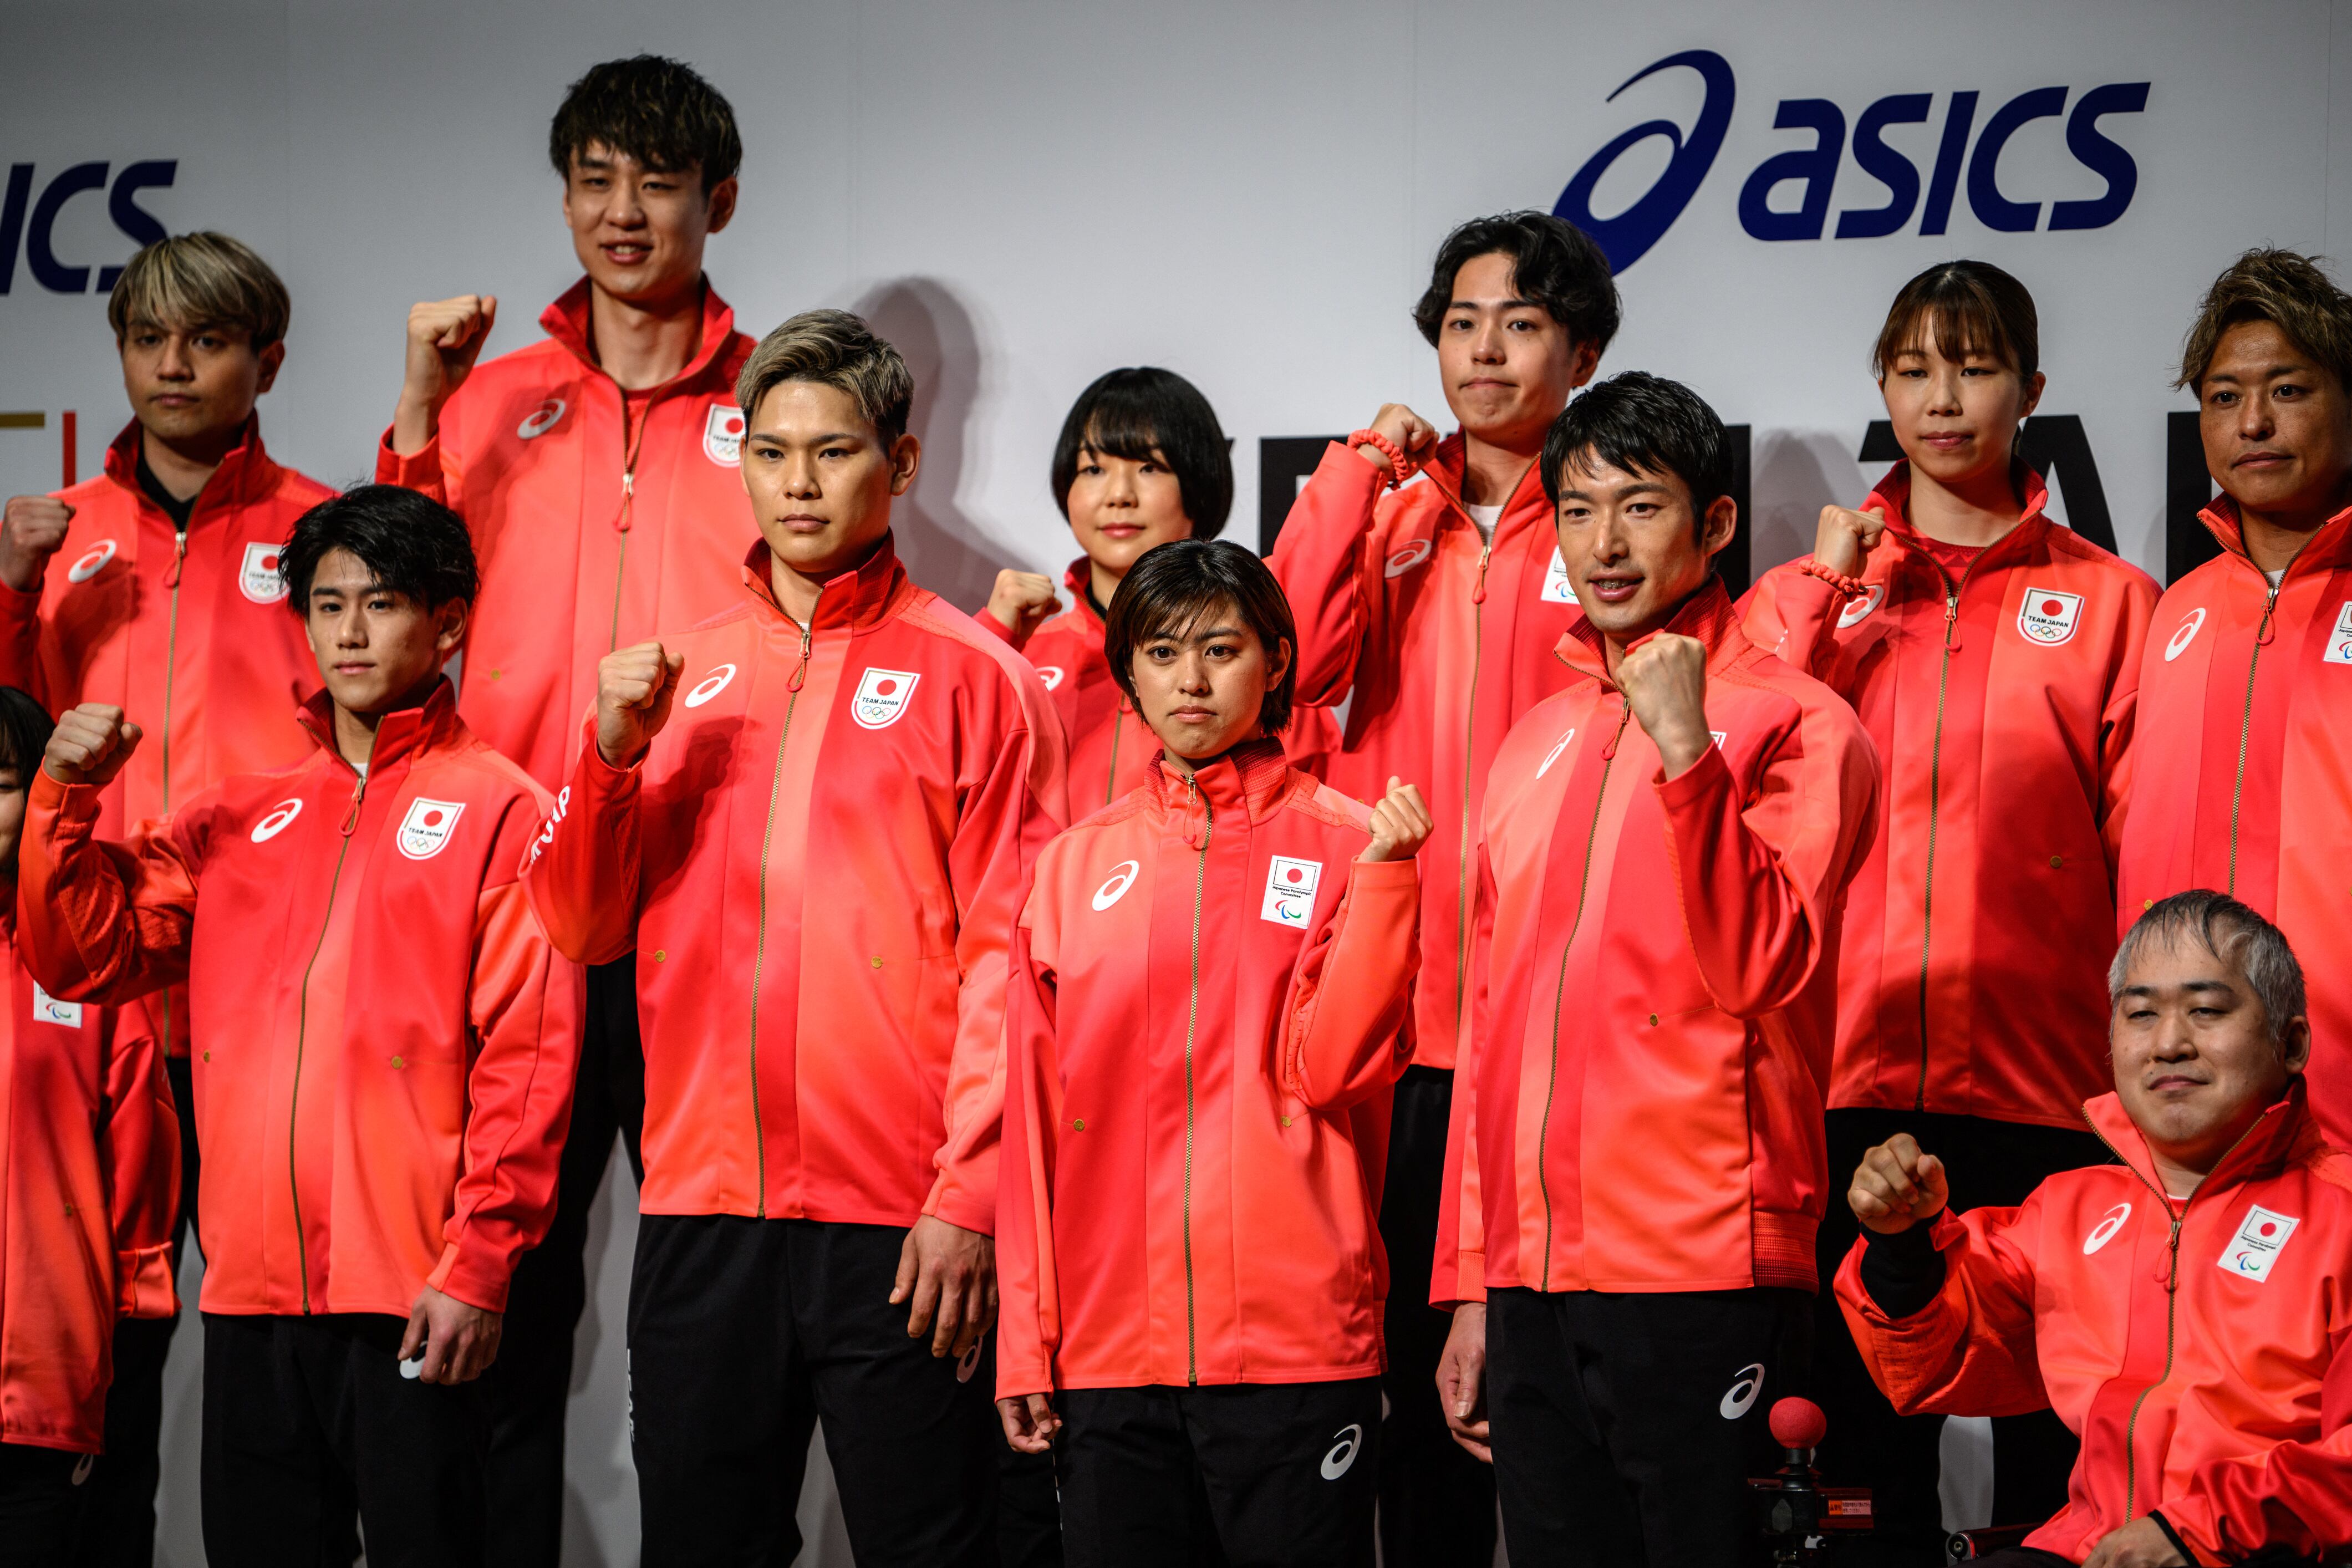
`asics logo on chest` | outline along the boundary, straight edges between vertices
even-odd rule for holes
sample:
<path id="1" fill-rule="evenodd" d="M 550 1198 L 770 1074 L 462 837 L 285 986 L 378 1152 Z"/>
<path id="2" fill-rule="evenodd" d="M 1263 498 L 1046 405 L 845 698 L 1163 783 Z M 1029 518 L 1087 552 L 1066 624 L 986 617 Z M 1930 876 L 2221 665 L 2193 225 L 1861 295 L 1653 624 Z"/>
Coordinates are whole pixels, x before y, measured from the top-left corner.
<path id="1" fill-rule="evenodd" d="M 292 798 L 279 803 L 256 824 L 250 833 L 250 840 L 257 845 L 266 843 L 278 835 L 300 815 L 305 804 L 300 798 Z"/>
<path id="2" fill-rule="evenodd" d="M 2098 1252 L 2116 1236 L 2128 1220 L 2132 1212 L 2132 1203 L 2126 1202 L 2111 1209 L 2085 1237 L 2082 1247 L 2083 1254 L 2087 1257 Z"/>
<path id="3" fill-rule="evenodd" d="M 1092 895 L 1091 905 L 1096 911 L 1105 911 L 1120 900 L 1139 875 L 1139 862 L 1134 859 L 1127 859 L 1115 866 L 1112 873 Z"/>
<path id="4" fill-rule="evenodd" d="M 735 677 L 738 666 L 730 661 L 716 667 L 685 695 L 682 704 L 688 709 L 699 708 L 723 691 Z"/>
<path id="5" fill-rule="evenodd" d="M 529 441 L 545 434 L 558 424 L 567 412 L 568 405 L 564 399 L 551 397 L 540 404 L 517 426 L 516 434 L 519 439 Z"/>
<path id="6" fill-rule="evenodd" d="M 115 556 L 119 548 L 116 540 L 107 539 L 99 542 L 73 562 L 67 574 L 68 583 L 77 584 L 88 582 L 107 565 Z"/>
<path id="7" fill-rule="evenodd" d="M 1398 577 L 1426 561 L 1432 553 L 1433 544 L 1429 540 L 1419 540 L 1412 542 L 1389 556 L 1384 563 L 1384 575 L 1389 578 Z"/>
<path id="8" fill-rule="evenodd" d="M 2164 657 L 2167 662 L 2172 662 L 2181 656 L 2194 640 L 2207 617 L 2207 611 L 2202 605 L 2189 610 L 2166 644 Z"/>

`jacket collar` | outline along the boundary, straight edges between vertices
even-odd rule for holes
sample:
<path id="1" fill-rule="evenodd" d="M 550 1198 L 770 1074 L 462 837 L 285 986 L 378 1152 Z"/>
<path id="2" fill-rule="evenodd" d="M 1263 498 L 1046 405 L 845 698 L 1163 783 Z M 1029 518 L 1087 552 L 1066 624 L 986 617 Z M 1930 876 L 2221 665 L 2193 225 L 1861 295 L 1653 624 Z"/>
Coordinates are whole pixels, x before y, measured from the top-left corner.
<path id="1" fill-rule="evenodd" d="M 1465 525 L 1475 526 L 1462 498 L 1466 467 L 1466 438 L 1459 429 L 1441 440 L 1423 468 L 1423 473 Z M 1528 465 L 1497 518 L 1495 535 L 1498 541 L 1507 531 L 1516 532 L 1531 516 L 1539 521 L 1548 509 L 1544 497 L 1538 460 Z"/>
<path id="2" fill-rule="evenodd" d="M 1091 558 L 1083 555 L 1070 563 L 1063 579 L 1064 584 L 1073 595 L 1074 605 L 1098 635 L 1107 628 L 1104 617 L 1096 611 L 1090 596 L 1091 584 Z"/>
<path id="3" fill-rule="evenodd" d="M 843 629 L 867 630 L 898 612 L 915 591 L 895 552 L 894 535 L 887 531 L 863 563 L 827 580 L 822 586 L 817 606 L 807 630 L 816 632 Z M 769 614 L 798 626 L 775 598 L 771 575 L 771 550 L 764 538 L 754 543 L 740 570 L 742 583 L 754 601 Z"/>
<path id="4" fill-rule="evenodd" d="M 1753 647 L 1739 629 L 1738 614 L 1719 574 L 1712 572 L 1703 584 L 1685 600 L 1661 631 L 1696 637 L 1707 647 L 1706 668 L 1710 677 L 1728 668 Z M 1580 610 L 1556 647 L 1556 653 L 1569 667 L 1614 690 L 1615 683 L 1608 669 L 1602 635 Z M 1646 636 L 1629 646 L 1629 651 L 1650 639 Z"/>
<path id="5" fill-rule="evenodd" d="M 1185 819 L 1187 839 L 1199 844 L 1196 825 L 1204 826 L 1207 809 L 1223 816 L 1241 810 L 1252 823 L 1264 820 L 1281 800 L 1291 773 L 1284 749 L 1278 739 L 1262 737 L 1243 743 L 1213 761 L 1197 766 L 1190 780 L 1163 754 L 1149 774 L 1149 783 L 1163 810 Z"/>
<path id="6" fill-rule="evenodd" d="M 2275 1171 L 2323 1144 L 2323 1135 L 2308 1114 L 2305 1079 L 2297 1074 L 2282 1098 L 2268 1108 L 2199 1186 L 2194 1196 L 2200 1198 Z M 2126 1111 L 2118 1095 L 2111 1091 L 2086 1101 L 2083 1115 L 2093 1130 L 2142 1181 L 2159 1193 L 2166 1192 L 2143 1134 Z"/>
<path id="7" fill-rule="evenodd" d="M 1885 533 L 1906 551 L 1927 557 L 1929 553 L 1929 541 L 1916 530 L 1907 513 L 1912 475 L 1907 458 L 1895 463 L 1878 483 L 1861 510 L 1878 507 L 1886 520 Z M 2044 476 L 2028 468 L 2025 501 L 2018 526 L 1984 550 L 1979 562 L 1998 562 L 2013 554 L 2021 554 L 2056 525 L 2046 514 L 2049 493 Z"/>
<path id="8" fill-rule="evenodd" d="M 274 489 L 282 470 L 268 458 L 260 437 L 257 415 L 249 416 L 238 445 L 226 455 L 198 497 L 190 517 L 191 528 L 211 510 L 244 505 L 261 499 Z M 138 481 L 142 426 L 134 419 L 120 433 L 107 449 L 103 464 L 106 476 L 144 505 L 151 505 Z"/>
<path id="9" fill-rule="evenodd" d="M 2352 564 L 2352 506 L 2336 513 L 2315 533 L 2286 570 L 2287 578 L 2332 570 L 2342 565 Z M 2243 542 L 2242 520 L 2235 501 L 2221 495 L 2200 513 L 2200 520 L 2226 552 L 2257 572 Z"/>
<path id="10" fill-rule="evenodd" d="M 605 374 L 593 354 L 591 319 L 591 284 L 584 276 L 543 311 L 539 321 L 544 331 L 597 375 Z M 733 338 L 734 320 L 732 310 L 717 293 L 705 276 L 702 281 L 702 336 L 698 353 L 678 375 L 654 391 L 661 391 L 685 384 L 701 375 L 726 349 Z"/>
<path id="11" fill-rule="evenodd" d="M 368 765 L 372 775 L 383 769 L 452 745 L 466 732 L 457 712 L 454 689 L 445 674 L 422 705 L 385 714 L 379 722 Z M 297 709 L 297 720 L 324 754 L 337 765 L 349 769 L 334 742 L 331 698 L 323 689 Z"/>

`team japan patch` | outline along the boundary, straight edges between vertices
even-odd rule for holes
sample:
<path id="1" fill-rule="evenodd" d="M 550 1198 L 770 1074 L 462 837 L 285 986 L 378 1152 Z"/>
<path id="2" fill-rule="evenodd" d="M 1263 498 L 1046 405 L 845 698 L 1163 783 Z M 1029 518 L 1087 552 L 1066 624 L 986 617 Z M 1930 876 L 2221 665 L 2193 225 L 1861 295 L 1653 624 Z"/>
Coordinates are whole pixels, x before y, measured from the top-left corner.
<path id="1" fill-rule="evenodd" d="M 446 846 L 465 805 L 420 797 L 413 801 L 397 832 L 394 842 L 401 854 L 413 860 L 431 859 Z"/>
<path id="2" fill-rule="evenodd" d="M 741 443 L 745 431 L 745 417 L 741 410 L 733 405 L 712 405 L 708 409 L 702 447 L 708 458 L 716 464 L 731 467 L 740 466 Z"/>
<path id="3" fill-rule="evenodd" d="M 2328 637 L 2323 655 L 2323 663 L 2352 666 L 2352 600 L 2347 600 L 2340 608 L 2335 626 Z"/>
<path id="4" fill-rule="evenodd" d="M 34 987 L 33 1017 L 35 1022 L 75 1029 L 83 1027 L 83 1004 L 60 1001 L 50 996 L 36 983 Z"/>
<path id="5" fill-rule="evenodd" d="M 899 719 L 919 679 L 917 673 L 870 668 L 864 674 L 852 700 L 852 715 L 857 725 L 873 731 L 887 727 Z"/>
<path id="6" fill-rule="evenodd" d="M 2299 1219 L 2256 1205 L 2251 1205 L 2243 1222 L 2217 1263 L 2225 1273 L 2260 1282 L 2266 1281 L 2279 1253 L 2300 1224 Z"/>
<path id="7" fill-rule="evenodd" d="M 2017 622 L 2019 632 L 2030 641 L 2045 646 L 2056 646 L 2070 641 L 2078 627 L 2083 599 L 2080 595 L 2028 586 L 2021 605 Z"/>
<path id="8" fill-rule="evenodd" d="M 1573 605 L 1578 602 L 1561 556 L 1557 547 L 1552 554 L 1539 594 L 1541 602 Z"/>
<path id="9" fill-rule="evenodd" d="M 281 602 L 288 596 L 289 586 L 279 569 L 279 545 L 256 541 L 246 545 L 239 577 L 239 587 L 244 595 L 253 603 L 266 605 Z"/>
<path id="10" fill-rule="evenodd" d="M 1275 855 L 1271 861 L 1260 918 L 1293 929 L 1305 929 L 1309 922 L 1321 872 L 1321 862 Z"/>

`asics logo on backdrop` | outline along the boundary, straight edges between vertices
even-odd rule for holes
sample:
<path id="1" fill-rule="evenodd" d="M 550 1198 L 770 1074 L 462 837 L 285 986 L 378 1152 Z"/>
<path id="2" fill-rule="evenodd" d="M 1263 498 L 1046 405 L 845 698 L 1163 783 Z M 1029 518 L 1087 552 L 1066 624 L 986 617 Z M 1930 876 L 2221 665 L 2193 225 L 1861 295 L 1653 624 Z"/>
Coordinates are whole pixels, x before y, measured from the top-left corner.
<path id="1" fill-rule="evenodd" d="M 1866 205 L 1843 208 L 1831 227 L 1829 205 L 1848 150 L 1848 111 L 1830 98 L 1779 100 L 1769 130 L 1811 132 L 1812 145 L 1788 148 L 1778 135 L 1737 193 L 1737 216 L 1745 233 L 1762 242 L 1946 234 L 1958 198 L 1986 228 L 2009 234 L 2101 228 L 2120 219 L 2136 195 L 2139 170 L 2133 155 L 2101 126 L 2103 118 L 2145 112 L 2150 83 L 2112 82 L 2079 91 L 2063 86 L 2035 88 L 2010 98 L 1979 120 L 1979 89 L 1894 94 L 1866 104 L 1853 119 L 1852 161 L 1877 189 L 1863 186 Z M 1656 74 L 1688 70 L 1700 78 L 1705 96 L 1689 127 L 1665 118 L 1642 121 L 1603 145 L 1570 178 L 1552 211 L 1589 233 L 1621 273 L 1652 249 L 1696 197 L 1725 145 L 1738 94 L 1734 69 L 1721 54 L 1694 48 L 1664 58 L 1625 79 L 1608 102 Z M 2049 160 L 2029 174 L 2019 155 L 2004 184 L 2000 165 L 2012 140 L 2037 121 L 2063 118 L 2064 153 L 2105 184 L 2097 195 L 2051 202 L 2017 199 Z M 1626 153 L 1653 140 L 1668 144 L 1666 165 L 1631 203 L 1602 185 Z M 1886 140 L 1889 130 L 1912 126 L 1922 131 L 1896 133 L 1900 147 Z"/>

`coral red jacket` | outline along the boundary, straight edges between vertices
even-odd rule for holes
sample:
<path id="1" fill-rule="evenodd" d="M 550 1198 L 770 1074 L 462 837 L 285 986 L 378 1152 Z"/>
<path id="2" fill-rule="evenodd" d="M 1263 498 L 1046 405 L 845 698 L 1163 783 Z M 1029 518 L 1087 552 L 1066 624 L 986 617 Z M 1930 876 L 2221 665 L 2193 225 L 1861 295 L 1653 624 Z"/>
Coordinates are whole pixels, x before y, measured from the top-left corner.
<path id="1" fill-rule="evenodd" d="M 2079 1128 L 2079 1104 L 2109 1082 L 2105 977 L 2114 949 L 2113 862 L 2128 784 L 2141 650 L 2158 592 L 2149 576 L 2044 516 L 2046 489 L 2036 478 L 2021 523 L 1954 581 L 1907 522 L 1908 464 L 1896 464 L 1866 502 L 1890 521 L 1863 574 L 1868 592 L 1850 603 L 1793 563 L 1767 573 L 1742 605 L 1748 637 L 1827 684 L 1854 707 L 1882 761 L 1884 790 L 1877 833 L 1849 891 L 1841 943 L 1837 1051 L 1828 1105 L 1923 1110 Z"/>
<path id="2" fill-rule="evenodd" d="M 2352 1143 L 2352 510 L 2336 516 L 2306 543 L 2275 591 L 2245 554 L 2234 505 L 2223 498 L 2202 514 L 2224 552 L 2172 584 L 2158 606 L 2141 666 L 2141 710 L 2151 717 L 2137 739 L 2133 795 L 2119 861 L 2118 926 L 2125 929 L 2158 898 L 2203 887 L 2229 892 L 2278 923 L 2293 943 L 2306 973 L 2314 1049 L 2308 1075 L 2312 1110 L 2333 1142 Z"/>
<path id="3" fill-rule="evenodd" d="M 478 365 L 442 411 L 437 438 L 415 456 L 396 457 L 387 434 L 377 451 L 376 479 L 417 489 L 446 503 L 466 520 L 479 559 L 481 580 L 463 662 L 462 713 L 474 731 L 552 792 L 565 781 L 575 755 L 577 717 L 593 700 L 598 659 L 665 628 L 690 626 L 732 605 L 736 566 L 758 532 L 739 478 L 743 415 L 733 401 L 736 378 L 755 343 L 734 329 L 732 310 L 705 284 L 701 346 L 677 377 L 646 393 L 627 395 L 593 362 L 588 283 L 582 279 L 540 317 L 547 339 Z"/>
<path id="4" fill-rule="evenodd" d="M 1749 643 L 1719 579 L 1710 578 L 1666 628 L 1707 645 L 1706 712 L 1716 743 L 1673 779 L 1607 672 L 1600 636 L 1580 615 L 1560 648 L 1577 684 L 1537 707 L 1503 743 L 1486 797 L 1473 974 L 1478 990 L 1472 1044 L 1458 1069 L 1431 1299 L 1440 1304 L 1482 1299 L 1488 1285 L 1633 1292 L 1815 1286 L 1814 1237 L 1827 1195 L 1822 1109 L 1832 1054 L 1838 922 L 1843 889 L 1874 837 L 1876 760 L 1851 709 L 1830 690 Z"/>
<path id="5" fill-rule="evenodd" d="M 150 1240 L 142 1210 L 152 1189 L 176 1197 L 177 1130 L 159 1052 L 138 1015 L 58 1001 L 42 992 L 17 959 L 13 887 L 0 885 L 8 905 L 0 915 L 0 974 L 6 975 L 5 1016 L 0 1023 L 0 1441 L 91 1453 L 100 1451 L 114 1323 L 118 1316 L 168 1318 L 177 1310 L 167 1231 Z"/>
<path id="6" fill-rule="evenodd" d="M 319 748 L 299 769 L 226 779 L 119 845 L 94 838 L 98 792 L 36 775 L 21 857 L 26 965 L 60 999 L 116 1002 L 185 977 L 199 1044 L 194 1074 L 206 1265 L 201 1309 L 218 1313 L 407 1312 L 425 1284 L 488 1310 L 502 1310 L 514 1261 L 539 1240 L 551 1214 L 575 1067 L 580 979 L 539 931 L 516 878 L 547 799 L 518 769 L 466 731 L 445 681 L 424 706 L 383 718 L 364 781 L 333 749 L 323 695 L 304 710 Z"/>
<path id="7" fill-rule="evenodd" d="M 1011 649 L 905 576 L 887 538 L 863 565 L 829 582 L 805 630 L 775 604 L 764 542 L 738 568 L 735 608 L 662 643 L 685 659 L 680 695 L 645 756 L 625 771 L 606 764 L 593 742 L 593 715 L 572 780 L 534 848 L 525 884 L 558 948 L 590 963 L 635 952 L 646 1067 L 644 1213 L 789 1217 L 904 1226 L 929 1213 L 968 1229 L 992 1232 L 1003 1085 L 1001 1047 L 1006 951 L 1030 868 L 1064 817 L 1063 741 L 1042 684 Z"/>
<path id="8" fill-rule="evenodd" d="M 134 421 L 110 445 L 101 474 L 57 495 L 76 509 L 65 542 L 50 562 L 39 592 L 22 595 L 0 584 L 0 683 L 29 690 L 54 714 L 83 702 L 119 705 L 144 723 L 148 737 L 102 796 L 99 833 L 119 837 L 133 823 L 161 817 L 222 777 L 294 765 L 311 749 L 292 714 L 320 685 L 299 617 L 289 612 L 276 557 L 298 517 L 335 492 L 269 459 L 255 418 L 195 500 L 184 536 L 137 484 L 141 426 Z M 138 1004 L 177 1056 L 187 1054 L 188 1005 L 176 987 Z"/>
<path id="9" fill-rule="evenodd" d="M 1072 596 L 1072 606 L 1046 619 L 1024 639 L 985 610 L 974 616 L 975 622 L 1024 653 L 1051 692 L 1069 745 L 1069 795 L 1073 818 L 1081 818 L 1139 787 L 1154 774 L 1161 744 L 1117 685 L 1103 655 L 1107 626 L 1090 600 L 1090 563 L 1083 555 L 1067 568 L 1064 581 Z M 1293 765 L 1319 777 L 1338 742 L 1338 727 L 1327 710 L 1298 704 L 1281 739 Z"/>
<path id="10" fill-rule="evenodd" d="M 2267 1545 L 2289 1547 L 2298 1558 L 2352 1541 L 2352 1156 L 2324 1144 L 2297 1089 L 2289 1091 L 2183 1204 L 2167 1196 L 2139 1133 L 2112 1093 L 2084 1108 L 2091 1124 L 2126 1163 L 2052 1175 L 2018 1209 L 1983 1208 L 1936 1219 L 1932 1237 L 1947 1265 L 1942 1293 L 1924 1310 L 1890 1321 L 1861 1283 L 1861 1241 L 1836 1276 L 1839 1302 L 1873 1375 L 1898 1410 L 1990 1416 L 2051 1407 L 2083 1441 L 2065 1508 L 2026 1542 L 2079 1563 L 2108 1531 L 2158 1511 L 2203 1563 L 2235 1562 Z"/>
<path id="11" fill-rule="evenodd" d="M 1291 510 L 1268 563 L 1288 595 L 1300 632 L 1299 701 L 1329 706 L 1349 703 L 1341 748 L 1331 756 L 1324 774 L 1336 788 L 1359 798 L 1380 799 L 1391 774 L 1422 788 L 1435 826 L 1420 857 L 1426 873 L 1422 910 L 1423 961 L 1413 1009 L 1417 1064 L 1454 1068 L 1465 1011 L 1475 838 L 1489 773 L 1507 733 L 1536 704 L 1572 679 L 1552 652 L 1577 614 L 1538 473 L 1532 464 L 1507 502 L 1487 546 L 1460 501 L 1464 442 L 1458 433 L 1441 443 L 1423 479 L 1385 495 L 1386 475 L 1335 442 Z"/>
<path id="12" fill-rule="evenodd" d="M 1259 740 L 1184 777 L 1164 763 L 1140 788 L 1054 841 L 1045 852 L 1014 942 L 1007 1024 L 1009 1057 L 998 1227 L 1000 1396 L 1089 1387 L 1328 1381 L 1379 1373 L 1386 1270 L 1377 1227 L 1389 1086 L 1407 1063 L 1401 1030 L 1415 954 L 1415 862 L 1353 863 L 1368 841 L 1365 808 L 1286 765 L 1277 742 Z"/>

